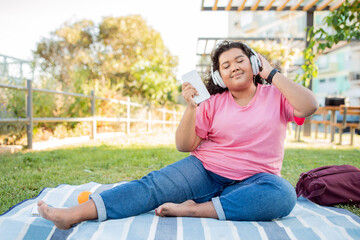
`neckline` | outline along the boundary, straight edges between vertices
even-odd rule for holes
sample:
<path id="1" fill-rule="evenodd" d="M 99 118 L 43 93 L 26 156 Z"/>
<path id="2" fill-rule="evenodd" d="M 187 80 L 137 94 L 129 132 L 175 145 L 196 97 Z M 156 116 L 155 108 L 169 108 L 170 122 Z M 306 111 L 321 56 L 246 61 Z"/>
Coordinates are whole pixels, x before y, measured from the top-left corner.
<path id="1" fill-rule="evenodd" d="M 256 87 L 256 89 L 255 93 L 250 101 L 247 105 L 243 106 L 239 105 L 234 98 L 229 90 L 228 91 L 228 95 L 230 99 L 231 97 L 231 101 L 235 104 L 236 104 L 237 107 L 242 108 L 247 108 L 251 106 L 252 106 L 256 99 L 260 91 L 261 85 L 262 84 L 258 84 Z"/>

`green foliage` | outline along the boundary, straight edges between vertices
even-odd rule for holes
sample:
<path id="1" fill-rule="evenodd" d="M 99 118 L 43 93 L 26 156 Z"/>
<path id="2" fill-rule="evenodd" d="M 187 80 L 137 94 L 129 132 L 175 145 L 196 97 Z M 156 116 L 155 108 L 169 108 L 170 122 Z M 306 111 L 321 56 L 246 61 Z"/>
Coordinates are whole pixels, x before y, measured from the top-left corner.
<path id="1" fill-rule="evenodd" d="M 84 71 L 91 75 L 93 68 L 93 58 L 91 47 L 96 40 L 94 34 L 95 30 L 94 23 L 90 21 L 84 20 L 74 24 L 71 26 L 66 25 L 54 32 L 49 39 L 44 38 L 37 46 L 37 48 L 34 54 L 35 60 L 40 67 L 42 71 L 40 74 L 50 76 L 60 82 L 64 90 L 73 90 L 73 86 L 74 80 L 72 74 L 76 72 Z"/>
<path id="2" fill-rule="evenodd" d="M 0 94 L 0 118 L 26 118 L 26 113 L 25 92 L 11 89 L 1 89 Z M 26 126 L 22 123 L 0 123 L 0 144 L 15 144 L 16 142 L 23 141 L 23 137 L 26 132 Z"/>
<path id="3" fill-rule="evenodd" d="M 98 26 L 89 20 L 78 21 L 72 24 L 67 23 L 52 33 L 49 38 L 44 38 L 38 44 L 34 56 L 33 65 L 39 68 L 39 81 L 33 83 L 33 88 L 40 88 L 77 93 L 88 95 L 94 90 L 96 96 L 121 100 L 126 100 L 125 96 L 130 96 L 132 101 L 146 103 L 155 106 L 176 103 L 179 90 L 175 76 L 175 72 L 178 61 L 176 57 L 172 56 L 164 44 L 159 33 L 147 25 L 141 16 L 134 15 L 125 17 L 105 17 Z M 90 99 L 70 96 L 33 92 L 33 117 L 88 117 L 91 113 L 91 104 Z M 25 94 L 21 91 L 5 89 L 0 92 L 0 116 L 6 118 L 26 118 Z M 1 123 L 0 128 L 0 144 L 24 144 L 26 126 L 21 123 Z M 80 132 L 77 128 L 78 123 L 36 123 L 34 127 L 35 138 L 45 140 L 52 134 L 64 137 L 68 133 L 59 134 L 60 131 L 66 129 L 70 131 Z M 96 100 L 96 116 L 119 117 L 126 115 L 126 107 L 106 101 Z"/>
<path id="4" fill-rule="evenodd" d="M 141 16 L 135 15 L 124 17 L 105 17 L 97 27 L 92 21 L 85 20 L 72 24 L 66 24 L 52 34 L 49 39 L 44 39 L 39 43 L 35 52 L 35 58 L 42 70 L 42 76 L 50 76 L 56 80 L 62 90 L 86 94 L 90 94 L 90 90 L 94 90 L 97 96 L 108 92 L 104 88 L 124 96 L 128 96 L 156 104 L 163 104 L 167 102 L 174 102 L 178 93 L 175 75 L 175 69 L 177 65 L 177 58 L 171 55 L 169 51 L 165 46 L 159 33 L 147 25 Z M 77 102 L 72 107 L 69 111 L 79 111 Z"/>
<path id="5" fill-rule="evenodd" d="M 272 66 L 274 66 L 283 72 L 286 72 L 289 65 L 293 64 L 295 60 L 300 54 L 300 50 L 296 48 L 291 47 L 292 43 L 292 41 L 282 39 L 281 43 L 278 43 L 274 41 L 270 42 L 258 41 L 254 43 L 251 47 L 257 52 L 261 54 L 267 58 L 270 62 Z"/>
<path id="6" fill-rule="evenodd" d="M 326 50 L 330 49 L 341 41 L 346 41 L 348 42 L 355 39 L 360 39 L 360 17 L 359 13 L 360 5 L 360 0 L 347 0 L 336 10 L 331 12 L 328 16 L 323 19 L 324 23 L 327 28 L 320 28 L 316 29 L 312 26 L 308 31 L 308 37 L 309 45 L 304 51 L 304 56 L 305 62 L 302 68 L 304 72 L 303 74 L 296 77 L 297 81 L 302 82 L 303 86 L 308 86 L 312 78 L 317 76 L 318 68 L 315 62 L 318 56 Z M 327 30 L 328 27 L 331 30 Z"/>

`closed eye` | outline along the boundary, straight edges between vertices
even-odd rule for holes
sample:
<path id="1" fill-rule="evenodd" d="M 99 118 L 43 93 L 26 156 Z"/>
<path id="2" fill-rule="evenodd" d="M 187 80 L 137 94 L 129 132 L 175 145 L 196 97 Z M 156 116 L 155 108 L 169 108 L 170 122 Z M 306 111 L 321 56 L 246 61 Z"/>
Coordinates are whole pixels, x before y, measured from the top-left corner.
<path id="1" fill-rule="evenodd" d="M 241 56 L 238 56 L 235 58 L 238 63 L 240 63 L 244 61 L 245 56 L 243 55 L 239 55 Z"/>

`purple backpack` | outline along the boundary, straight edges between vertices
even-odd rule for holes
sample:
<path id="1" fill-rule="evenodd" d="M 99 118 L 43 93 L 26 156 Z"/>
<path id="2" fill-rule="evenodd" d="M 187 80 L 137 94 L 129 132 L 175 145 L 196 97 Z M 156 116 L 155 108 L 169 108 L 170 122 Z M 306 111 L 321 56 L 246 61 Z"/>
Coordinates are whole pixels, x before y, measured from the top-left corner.
<path id="1" fill-rule="evenodd" d="M 329 166 L 325 166 L 313 169 L 307 172 L 301 174 L 298 182 L 296 185 L 296 192 L 298 197 L 302 195 L 304 197 L 318 204 L 327 206 L 344 203 L 360 203 L 360 170 L 354 166 L 348 165 L 333 165 Z"/>

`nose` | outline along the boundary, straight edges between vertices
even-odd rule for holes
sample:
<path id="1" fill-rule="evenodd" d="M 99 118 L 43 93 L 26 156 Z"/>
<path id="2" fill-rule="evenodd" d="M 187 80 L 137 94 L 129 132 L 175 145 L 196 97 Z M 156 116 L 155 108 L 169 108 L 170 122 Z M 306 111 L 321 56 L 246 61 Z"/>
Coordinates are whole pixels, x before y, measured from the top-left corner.
<path id="1" fill-rule="evenodd" d="M 238 65 L 239 64 L 234 63 L 233 65 L 232 63 L 232 72 L 235 72 L 239 70 L 240 69 Z"/>

